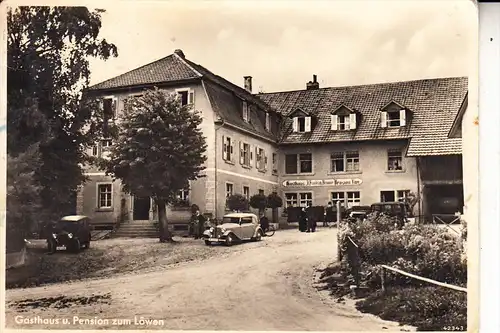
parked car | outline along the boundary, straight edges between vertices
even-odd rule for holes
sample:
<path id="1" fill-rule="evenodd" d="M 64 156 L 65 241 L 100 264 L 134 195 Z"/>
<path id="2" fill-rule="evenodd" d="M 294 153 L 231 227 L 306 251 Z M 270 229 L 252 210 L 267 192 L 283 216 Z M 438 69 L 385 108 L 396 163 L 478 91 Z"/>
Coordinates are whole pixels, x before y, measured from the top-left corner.
<path id="1" fill-rule="evenodd" d="M 91 237 L 91 231 L 90 218 L 82 215 L 74 215 L 70 216 L 66 216 L 51 225 L 47 237 L 47 245 L 49 253 L 55 253 L 58 247 L 64 246 L 68 251 L 79 252 L 82 247 L 87 249 L 90 247 Z"/>
<path id="2" fill-rule="evenodd" d="M 391 217 L 397 217 L 399 226 L 400 227 L 408 222 L 408 208 L 406 204 L 402 202 L 378 202 L 380 203 L 375 203 L 371 205 L 372 212 L 378 212 L 383 213 Z"/>
<path id="3" fill-rule="evenodd" d="M 206 245 L 210 245 L 213 243 L 223 243 L 228 246 L 231 246 L 234 242 L 246 240 L 260 241 L 264 232 L 261 229 L 259 220 L 255 214 L 247 213 L 230 213 L 223 216 L 221 224 L 212 227 L 204 232 L 203 237 Z"/>

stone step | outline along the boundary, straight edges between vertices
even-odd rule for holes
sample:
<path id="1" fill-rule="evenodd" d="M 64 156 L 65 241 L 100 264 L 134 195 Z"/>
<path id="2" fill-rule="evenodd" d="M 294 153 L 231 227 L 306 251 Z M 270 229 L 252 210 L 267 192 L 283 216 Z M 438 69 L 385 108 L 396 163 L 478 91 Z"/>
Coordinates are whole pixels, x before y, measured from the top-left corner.
<path id="1" fill-rule="evenodd" d="M 114 234 L 114 237 L 156 237 L 158 236 L 158 232 L 119 232 L 119 231 Z"/>
<path id="2" fill-rule="evenodd" d="M 126 226 L 121 226 L 117 229 L 120 230 L 156 230 L 156 227 L 151 225 L 152 226 L 138 226 L 124 225 Z"/>

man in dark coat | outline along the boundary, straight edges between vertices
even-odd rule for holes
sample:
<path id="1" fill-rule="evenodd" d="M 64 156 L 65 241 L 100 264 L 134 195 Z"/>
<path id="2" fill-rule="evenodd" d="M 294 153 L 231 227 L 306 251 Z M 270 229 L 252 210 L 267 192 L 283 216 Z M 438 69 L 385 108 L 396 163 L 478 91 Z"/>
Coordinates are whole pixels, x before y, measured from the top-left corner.
<path id="1" fill-rule="evenodd" d="M 200 214 L 199 210 L 197 211 L 196 212 L 196 216 L 197 228 L 195 235 L 195 239 L 201 238 L 205 229 L 205 224 L 206 220 L 204 216 Z"/>
<path id="2" fill-rule="evenodd" d="M 328 224 L 330 223 L 334 223 L 335 221 L 335 214 L 332 202 L 328 202 L 325 212 L 325 219 L 323 223 L 323 226 L 326 227 L 332 227 Z"/>
<path id="3" fill-rule="evenodd" d="M 306 210 L 307 220 L 307 231 L 305 232 L 315 232 L 316 228 L 316 216 L 315 218 L 313 209 L 309 203 Z"/>
<path id="4" fill-rule="evenodd" d="M 263 231 L 265 234 L 268 231 L 269 227 L 269 220 L 265 215 L 264 213 L 261 213 L 260 224 Z"/>
<path id="5" fill-rule="evenodd" d="M 307 214 L 305 208 L 302 208 L 300 212 L 299 219 L 299 231 L 301 232 L 305 232 L 307 228 Z"/>

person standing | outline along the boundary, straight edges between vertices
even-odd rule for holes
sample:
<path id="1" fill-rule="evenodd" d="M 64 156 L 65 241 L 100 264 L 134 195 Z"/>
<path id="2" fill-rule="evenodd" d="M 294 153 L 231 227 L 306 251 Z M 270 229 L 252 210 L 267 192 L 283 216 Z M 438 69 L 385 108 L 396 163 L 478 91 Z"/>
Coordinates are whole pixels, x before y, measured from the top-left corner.
<path id="1" fill-rule="evenodd" d="M 305 208 L 301 208 L 301 210 L 299 216 L 299 231 L 301 232 L 305 232 L 307 228 L 307 214 Z"/>
<path id="2" fill-rule="evenodd" d="M 205 224 L 206 220 L 204 216 L 200 214 L 200 212 L 198 209 L 196 212 L 196 221 L 197 227 L 195 233 L 195 239 L 197 239 L 201 238 L 205 229 Z"/>
<path id="3" fill-rule="evenodd" d="M 328 224 L 330 223 L 334 223 L 335 219 L 335 213 L 333 207 L 332 202 L 328 202 L 325 212 L 325 219 L 323 223 L 323 226 L 326 227 L 332 227 Z"/>
<path id="4" fill-rule="evenodd" d="M 307 231 L 305 232 L 315 232 L 316 226 L 316 219 L 314 215 L 314 212 L 310 203 L 307 206 L 306 212 L 307 218 Z"/>

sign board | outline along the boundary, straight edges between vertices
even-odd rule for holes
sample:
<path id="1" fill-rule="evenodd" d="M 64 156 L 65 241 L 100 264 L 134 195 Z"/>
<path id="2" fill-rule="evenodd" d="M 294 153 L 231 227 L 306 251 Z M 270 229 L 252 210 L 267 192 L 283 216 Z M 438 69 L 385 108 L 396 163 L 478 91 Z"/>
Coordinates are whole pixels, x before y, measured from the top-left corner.
<path id="1" fill-rule="evenodd" d="M 361 179 L 326 179 L 324 180 L 287 180 L 283 181 L 282 185 L 286 187 L 296 187 L 317 186 L 352 186 L 359 185 L 363 182 Z"/>

